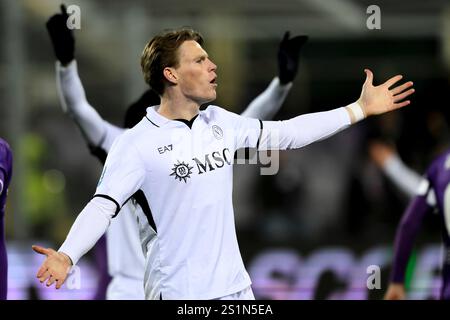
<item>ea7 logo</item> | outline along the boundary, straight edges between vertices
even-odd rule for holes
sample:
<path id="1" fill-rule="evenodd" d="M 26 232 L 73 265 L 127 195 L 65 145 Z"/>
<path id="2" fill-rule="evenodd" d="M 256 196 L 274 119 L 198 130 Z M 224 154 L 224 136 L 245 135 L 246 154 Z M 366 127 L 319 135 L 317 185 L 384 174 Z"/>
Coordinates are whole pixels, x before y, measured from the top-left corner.
<path id="1" fill-rule="evenodd" d="M 160 154 L 162 154 L 166 152 L 174 150 L 173 149 L 173 145 L 171 144 L 166 146 L 160 147 L 157 148 L 157 149 Z"/>

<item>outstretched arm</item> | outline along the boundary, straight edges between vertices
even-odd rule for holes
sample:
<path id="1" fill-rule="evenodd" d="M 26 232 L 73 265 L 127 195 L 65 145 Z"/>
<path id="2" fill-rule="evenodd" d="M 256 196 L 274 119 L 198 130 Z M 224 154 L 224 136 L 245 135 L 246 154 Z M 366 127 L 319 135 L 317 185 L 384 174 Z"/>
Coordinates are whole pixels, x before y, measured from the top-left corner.
<path id="1" fill-rule="evenodd" d="M 374 142 L 370 144 L 369 152 L 371 157 L 376 164 L 393 183 L 404 193 L 411 198 L 415 196 L 422 178 L 420 175 L 405 165 L 393 148 L 386 144 L 381 142 Z"/>
<path id="2" fill-rule="evenodd" d="M 277 57 L 279 74 L 272 81 L 266 90 L 258 96 L 252 101 L 241 115 L 246 117 L 264 120 L 271 120 L 281 107 L 287 96 L 292 86 L 292 83 L 296 76 L 298 71 L 300 51 L 303 46 L 306 42 L 308 38 L 307 36 L 297 36 L 289 39 L 289 32 L 286 32 L 283 39 L 280 43 Z"/>
<path id="3" fill-rule="evenodd" d="M 377 115 L 403 107 L 409 104 L 409 100 L 401 101 L 413 93 L 415 89 L 408 89 L 412 86 L 412 82 L 407 82 L 399 86 L 391 88 L 394 84 L 400 80 L 403 76 L 396 76 L 388 80 L 384 83 L 378 86 L 372 84 L 373 75 L 370 70 L 366 70 L 366 80 L 362 88 L 361 96 L 358 101 L 349 105 L 344 108 L 340 108 L 325 112 L 312 113 L 299 116 L 286 121 L 266 121 L 262 123 L 262 134 L 260 140 L 260 150 L 269 149 L 278 149 L 282 150 L 287 149 L 299 148 L 334 134 L 354 123 L 372 115 Z"/>

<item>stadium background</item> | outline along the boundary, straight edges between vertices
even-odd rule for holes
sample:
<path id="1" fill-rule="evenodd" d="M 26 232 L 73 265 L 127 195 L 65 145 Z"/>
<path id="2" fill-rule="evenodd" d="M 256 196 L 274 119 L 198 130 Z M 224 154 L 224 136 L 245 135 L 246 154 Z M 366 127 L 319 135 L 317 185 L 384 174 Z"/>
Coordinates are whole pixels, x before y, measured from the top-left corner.
<path id="1" fill-rule="evenodd" d="M 81 30 L 75 31 L 76 51 L 80 75 L 90 102 L 106 120 L 121 126 L 125 108 L 145 90 L 139 64 L 140 54 L 146 42 L 163 28 L 191 26 L 201 31 L 207 41 L 205 47 L 218 67 L 219 83 L 217 104 L 240 113 L 256 95 L 263 91 L 277 72 L 276 56 L 279 42 L 285 31 L 290 30 L 292 35 L 307 34 L 311 37 L 301 54 L 299 73 L 289 96 L 276 118 L 285 119 L 301 113 L 325 110 L 350 103 L 359 95 L 366 66 L 374 71 L 376 84 L 399 72 L 415 82 L 416 92 L 409 107 L 401 111 L 365 121 L 331 138 L 300 150 L 280 153 L 280 172 L 275 176 L 260 176 L 258 166 L 235 166 L 235 214 L 241 251 L 251 276 L 256 297 L 272 299 L 380 299 L 384 293 L 389 274 L 395 228 L 409 199 L 385 178 L 368 157 L 367 147 L 373 137 L 395 142 L 401 158 L 416 171 L 423 172 L 428 162 L 449 143 L 448 116 L 450 56 L 450 4 L 445 0 L 423 1 L 320 0 L 180 1 L 171 0 L 133 1 L 70 1 L 65 5 L 77 4 L 81 10 Z M 7 206 L 6 225 L 9 262 L 9 299 L 90 299 L 95 288 L 97 275 L 92 254 L 81 261 L 82 289 L 57 291 L 42 287 L 34 277 L 42 258 L 32 252 L 30 244 L 37 243 L 57 247 L 61 244 L 72 222 L 93 194 L 101 169 L 96 159 L 90 155 L 76 126 L 61 110 L 56 91 L 53 52 L 45 27 L 46 20 L 59 10 L 60 0 L 2 0 L 0 4 L 1 69 L 0 94 L 1 109 L 0 136 L 8 140 L 14 152 L 14 173 Z M 439 289 L 440 237 L 437 221 L 430 218 L 425 223 L 409 266 L 408 277 L 409 297 L 419 299 L 436 298 Z M 373 3 L 381 8 L 381 30 L 368 30 L 366 8 Z M 368 265 L 378 265 L 381 269 L 381 289 L 368 290 L 366 285 Z"/>

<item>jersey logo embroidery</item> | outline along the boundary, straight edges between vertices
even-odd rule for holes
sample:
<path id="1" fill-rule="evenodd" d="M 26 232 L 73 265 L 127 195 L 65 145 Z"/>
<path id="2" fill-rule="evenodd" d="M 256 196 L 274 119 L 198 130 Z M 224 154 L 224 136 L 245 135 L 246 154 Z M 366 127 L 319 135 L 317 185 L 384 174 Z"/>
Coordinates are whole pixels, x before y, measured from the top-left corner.
<path id="1" fill-rule="evenodd" d="M 204 155 L 204 161 L 197 158 L 193 158 L 197 166 L 198 170 L 198 174 L 202 174 L 217 169 L 224 167 L 225 163 L 231 166 L 232 162 L 232 156 L 228 148 L 226 148 L 221 152 L 216 151 L 211 154 L 209 154 Z M 213 162 L 210 158 L 210 155 L 211 155 Z"/>
<path id="2" fill-rule="evenodd" d="M 173 149 L 173 145 L 171 144 L 166 146 L 160 147 L 157 148 L 157 149 L 160 155 L 161 154 L 162 154 L 168 151 L 172 151 Z"/>
<path id="3" fill-rule="evenodd" d="M 193 167 L 190 167 L 189 164 L 187 164 L 183 162 L 178 161 L 178 163 L 176 164 L 174 164 L 174 168 L 172 168 L 173 172 L 170 176 L 175 176 L 175 179 L 179 179 L 179 181 L 183 181 L 182 180 L 186 183 L 188 178 L 190 178 L 190 176 L 192 173 L 192 171 Z"/>
<path id="4" fill-rule="evenodd" d="M 221 140 L 223 137 L 223 131 L 219 126 L 215 125 L 214 126 L 213 124 L 212 129 L 213 134 L 217 140 Z"/>

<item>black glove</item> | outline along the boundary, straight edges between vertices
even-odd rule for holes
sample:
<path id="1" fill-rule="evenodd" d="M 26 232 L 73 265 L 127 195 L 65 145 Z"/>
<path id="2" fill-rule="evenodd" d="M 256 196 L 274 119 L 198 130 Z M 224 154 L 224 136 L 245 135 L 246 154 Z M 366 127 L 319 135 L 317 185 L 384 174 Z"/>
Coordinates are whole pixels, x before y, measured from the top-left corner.
<path id="1" fill-rule="evenodd" d="M 293 81 L 296 75 L 298 70 L 300 49 L 306 43 L 308 36 L 303 35 L 294 37 L 289 40 L 290 32 L 287 30 L 280 44 L 278 54 L 278 58 L 279 78 L 281 84 L 286 84 Z"/>
<path id="2" fill-rule="evenodd" d="M 55 54 L 57 59 L 64 65 L 66 65 L 74 59 L 75 41 L 72 30 L 69 29 L 66 24 L 69 17 L 66 11 L 65 5 L 61 5 L 61 12 L 63 13 L 53 15 L 47 22 L 46 26 L 51 39 Z"/>

